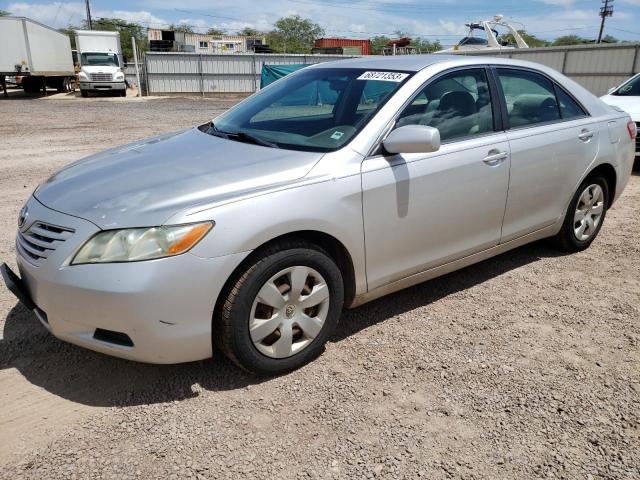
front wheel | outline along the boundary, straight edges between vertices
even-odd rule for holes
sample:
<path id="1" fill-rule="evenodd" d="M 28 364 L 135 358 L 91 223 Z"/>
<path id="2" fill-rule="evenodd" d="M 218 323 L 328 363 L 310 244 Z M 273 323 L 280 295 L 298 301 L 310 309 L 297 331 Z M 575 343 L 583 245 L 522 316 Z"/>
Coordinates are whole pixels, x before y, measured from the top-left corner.
<path id="1" fill-rule="evenodd" d="M 588 248 L 598 234 L 603 224 L 610 201 L 608 183 L 602 176 L 593 176 L 586 179 L 577 190 L 570 204 L 561 230 L 555 238 L 557 244 L 563 249 L 569 252 L 576 252 Z"/>
<path id="2" fill-rule="evenodd" d="M 292 241 L 274 245 L 256 256 L 231 282 L 223 305 L 215 321 L 213 334 L 215 342 L 228 358 L 247 371 L 262 375 L 277 375 L 299 368 L 312 360 L 320 354 L 335 328 L 343 306 L 344 289 L 341 273 L 333 260 L 320 248 L 302 241 Z"/>

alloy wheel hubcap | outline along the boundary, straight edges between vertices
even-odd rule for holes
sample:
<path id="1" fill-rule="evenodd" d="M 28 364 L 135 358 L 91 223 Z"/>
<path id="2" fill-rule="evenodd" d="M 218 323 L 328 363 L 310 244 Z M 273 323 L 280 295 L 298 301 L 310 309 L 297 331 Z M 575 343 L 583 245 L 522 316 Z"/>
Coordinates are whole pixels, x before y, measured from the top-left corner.
<path id="1" fill-rule="evenodd" d="M 590 239 L 595 233 L 601 221 L 604 210 L 604 193 L 599 184 L 591 184 L 580 195 L 574 216 L 574 231 L 576 238 L 580 241 L 584 241 Z"/>
<path id="2" fill-rule="evenodd" d="M 329 288 L 324 278 L 315 269 L 304 266 L 294 266 L 282 270 L 268 280 L 260 289 L 252 305 L 249 323 L 249 332 L 254 345 L 262 354 L 272 358 L 287 358 L 300 352 L 310 344 L 322 330 L 328 314 L 330 301 Z"/>

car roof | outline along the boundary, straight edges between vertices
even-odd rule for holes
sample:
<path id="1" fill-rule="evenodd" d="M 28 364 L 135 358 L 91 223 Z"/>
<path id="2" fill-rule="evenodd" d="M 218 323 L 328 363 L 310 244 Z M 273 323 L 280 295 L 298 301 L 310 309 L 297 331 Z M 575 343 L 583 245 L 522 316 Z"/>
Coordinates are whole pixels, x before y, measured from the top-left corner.
<path id="1" fill-rule="evenodd" d="M 315 65 L 316 68 L 354 68 L 377 69 L 390 69 L 417 72 L 433 64 L 448 61 L 460 61 L 462 57 L 453 55 L 430 55 L 408 55 L 386 56 L 369 56 L 326 62 Z"/>
<path id="2" fill-rule="evenodd" d="M 357 68 L 387 70 L 396 70 L 412 72 L 418 72 L 434 64 L 446 63 L 448 67 L 471 65 L 506 65 L 519 66 L 546 70 L 547 68 L 542 65 L 524 61 L 516 60 L 503 56 L 490 57 L 484 56 L 451 55 L 441 54 L 419 54 L 417 55 L 377 56 L 367 56 L 320 63 L 312 66 L 315 68 Z"/>

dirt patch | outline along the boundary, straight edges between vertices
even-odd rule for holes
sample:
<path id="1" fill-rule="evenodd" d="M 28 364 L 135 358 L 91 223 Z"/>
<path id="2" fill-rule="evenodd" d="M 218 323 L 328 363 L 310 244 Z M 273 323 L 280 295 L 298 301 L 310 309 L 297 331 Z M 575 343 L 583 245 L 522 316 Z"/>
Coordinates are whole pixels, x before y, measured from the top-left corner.
<path id="1" fill-rule="evenodd" d="M 172 477 L 223 478 L 532 478 L 640 478 L 640 176 L 634 176 L 620 201 L 609 211 L 602 233 L 590 249 L 577 255 L 561 255 L 543 243 L 536 243 L 347 312 L 325 353 L 315 363 L 284 377 L 259 381 L 237 370 L 218 355 L 209 361 L 173 366 L 144 365 L 111 358 L 57 341 L 4 289 L 0 289 L 0 478 Z M 187 98 L 120 101 L 113 99 L 9 100 L 0 104 L 0 259 L 14 266 L 14 236 L 18 211 L 35 186 L 61 166 L 96 151 L 140 138 L 204 122 L 236 100 Z"/>

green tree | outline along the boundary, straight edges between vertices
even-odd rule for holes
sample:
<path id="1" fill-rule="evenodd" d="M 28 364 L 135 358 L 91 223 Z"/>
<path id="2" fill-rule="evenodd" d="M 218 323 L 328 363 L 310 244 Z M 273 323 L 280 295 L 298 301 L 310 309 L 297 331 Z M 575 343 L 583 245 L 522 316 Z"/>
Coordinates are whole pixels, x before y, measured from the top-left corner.
<path id="1" fill-rule="evenodd" d="M 241 30 L 238 31 L 237 34 L 238 35 L 253 37 L 257 37 L 262 36 L 262 33 L 256 29 L 251 27 L 246 26 Z"/>
<path id="2" fill-rule="evenodd" d="M 10 12 L 2 10 L 0 10 L 0 16 L 7 16 L 11 15 Z"/>
<path id="3" fill-rule="evenodd" d="M 388 43 L 391 39 L 389 37 L 382 35 L 378 36 L 370 38 L 371 44 L 371 48 L 372 52 L 371 53 L 375 55 L 381 55 L 384 49 Z"/>
<path id="4" fill-rule="evenodd" d="M 618 43 L 619 41 L 619 40 L 611 35 L 607 34 L 602 39 L 602 43 Z"/>
<path id="5" fill-rule="evenodd" d="M 379 55 L 383 54 L 384 49 L 388 47 L 391 40 L 407 37 L 411 40 L 409 46 L 417 48 L 419 52 L 424 54 L 442 50 L 442 46 L 439 40 L 432 41 L 419 37 L 412 37 L 407 33 L 400 31 L 395 31 L 394 34 L 395 34 L 394 38 L 383 35 L 373 37 L 370 39 L 372 52 L 373 55 Z"/>
<path id="6" fill-rule="evenodd" d="M 267 34 L 267 41 L 270 46 L 275 52 L 284 53 L 310 53 L 316 38 L 324 36 L 324 29 L 317 24 L 308 19 L 305 19 L 297 15 L 281 18 L 274 23 L 275 28 Z"/>
<path id="7" fill-rule="evenodd" d="M 207 35 L 216 36 L 221 36 L 226 34 L 226 31 L 223 29 L 212 27 L 213 28 L 209 28 L 206 33 Z"/>
<path id="8" fill-rule="evenodd" d="M 431 41 L 417 37 L 411 39 L 411 43 L 410 45 L 415 47 L 422 53 L 432 53 L 437 51 L 442 50 L 442 46 L 439 40 Z"/>
<path id="9" fill-rule="evenodd" d="M 187 33 L 194 33 L 194 32 L 193 28 L 189 25 L 184 24 L 180 24 L 176 25 L 177 24 L 171 24 L 168 29 L 176 32 Z"/>
<path id="10" fill-rule="evenodd" d="M 554 46 L 561 46 L 576 45 L 590 43 L 587 39 L 574 34 L 570 34 L 572 35 L 567 35 L 559 37 L 554 40 L 552 44 Z"/>
<path id="11" fill-rule="evenodd" d="M 530 48 L 550 46 L 551 42 L 539 38 L 533 34 L 529 33 L 525 30 L 522 29 L 517 31 Z M 515 39 L 511 33 L 503 35 L 500 38 L 508 44 L 512 44 L 515 45 L 516 43 Z"/>
<path id="12" fill-rule="evenodd" d="M 139 24 L 115 18 L 107 18 L 103 17 L 92 20 L 92 30 L 119 31 L 123 55 L 127 61 L 133 61 L 133 50 L 131 37 L 135 37 L 137 46 L 141 50 L 146 50 L 147 44 L 147 40 L 146 29 Z M 85 21 L 82 27 L 86 29 L 87 25 Z"/>

